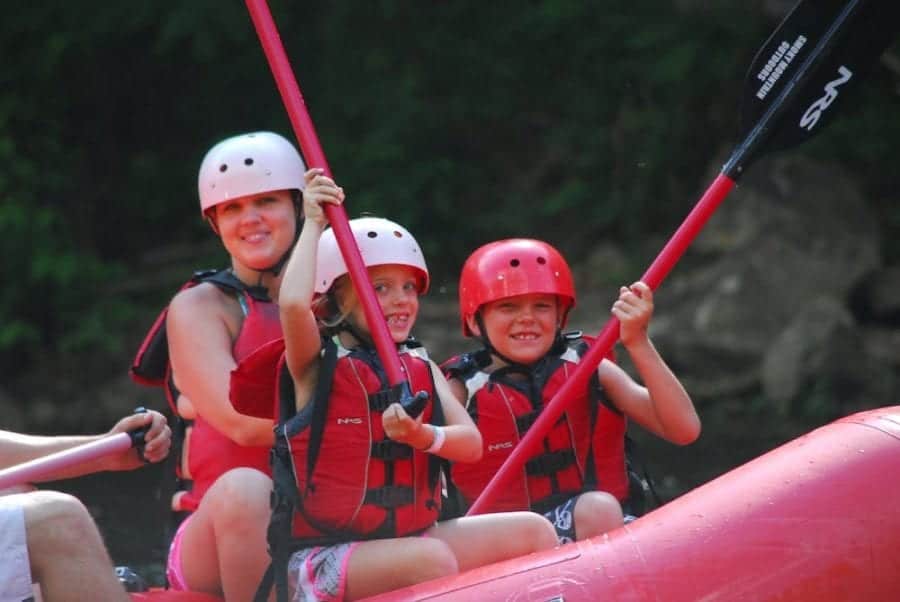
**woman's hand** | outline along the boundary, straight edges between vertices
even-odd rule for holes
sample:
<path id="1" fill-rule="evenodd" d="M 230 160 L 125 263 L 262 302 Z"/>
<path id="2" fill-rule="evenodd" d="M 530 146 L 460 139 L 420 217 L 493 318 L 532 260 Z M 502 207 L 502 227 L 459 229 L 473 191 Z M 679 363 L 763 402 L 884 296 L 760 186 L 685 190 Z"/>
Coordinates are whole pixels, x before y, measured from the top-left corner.
<path id="1" fill-rule="evenodd" d="M 421 423 L 421 417 L 417 419 L 410 417 L 399 403 L 392 403 L 385 411 L 382 416 L 382 425 L 387 436 L 394 441 L 407 444 L 419 450 L 424 450 L 432 444 L 434 437 L 433 429 Z"/>
<path id="2" fill-rule="evenodd" d="M 619 298 L 613 305 L 611 312 L 620 322 L 620 340 L 626 348 L 633 343 L 646 340 L 648 333 L 648 326 L 654 310 L 652 289 L 642 281 L 637 281 L 629 287 L 620 287 Z"/>
<path id="3" fill-rule="evenodd" d="M 332 178 L 325 175 L 324 168 L 311 168 L 304 174 L 305 186 L 303 193 L 303 210 L 305 219 L 324 227 L 328 222 L 322 203 L 328 203 L 339 205 L 344 201 L 344 193 L 342 188 L 336 185 Z"/>
<path id="4" fill-rule="evenodd" d="M 164 416 L 158 412 L 150 410 L 146 412 L 138 413 L 123 418 L 110 430 L 109 435 L 134 431 L 143 427 L 148 429 L 144 437 L 143 457 L 146 461 L 154 463 L 161 461 L 168 455 L 171 444 L 171 431 Z M 132 448 L 110 459 L 109 470 L 127 470 L 140 467 L 144 464 L 143 459 L 138 456 L 139 450 Z"/>

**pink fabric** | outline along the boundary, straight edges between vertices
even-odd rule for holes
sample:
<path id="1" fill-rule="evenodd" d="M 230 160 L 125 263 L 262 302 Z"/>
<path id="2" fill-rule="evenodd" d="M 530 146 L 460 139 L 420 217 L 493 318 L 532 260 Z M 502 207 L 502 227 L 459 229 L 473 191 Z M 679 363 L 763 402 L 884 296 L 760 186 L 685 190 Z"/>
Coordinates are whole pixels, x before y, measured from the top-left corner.
<path id="1" fill-rule="evenodd" d="M 181 559 L 181 546 L 184 530 L 193 516 L 193 514 L 184 519 L 177 530 L 170 545 L 167 563 L 166 574 L 170 589 L 177 591 L 190 591 L 183 574 Z"/>
<path id="2" fill-rule="evenodd" d="M 347 577 L 347 568 L 350 556 L 360 542 L 348 542 L 332 546 L 308 548 L 297 552 L 290 558 L 288 569 L 288 582 L 294 591 L 293 602 L 341 602 L 345 596 Z"/>

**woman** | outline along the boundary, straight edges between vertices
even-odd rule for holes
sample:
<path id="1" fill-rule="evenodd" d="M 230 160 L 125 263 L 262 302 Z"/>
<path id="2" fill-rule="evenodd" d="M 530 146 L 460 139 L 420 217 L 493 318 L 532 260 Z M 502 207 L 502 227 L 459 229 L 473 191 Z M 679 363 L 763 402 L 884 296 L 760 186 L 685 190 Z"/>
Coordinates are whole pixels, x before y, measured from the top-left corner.
<path id="1" fill-rule="evenodd" d="M 240 360 L 261 345 L 282 335 L 276 305 L 281 281 L 280 269 L 294 242 L 301 215 L 299 201 L 305 166 L 295 147 L 277 133 L 259 132 L 228 138 L 212 148 L 203 160 L 198 177 L 201 212 L 228 252 L 232 263 L 226 271 L 195 279 L 194 285 L 180 291 L 169 305 L 166 328 L 173 383 L 179 392 L 176 407 L 181 418 L 193 422 L 181 466 L 184 475 L 193 481 L 192 489 L 175 500 L 176 509 L 191 512 L 179 528 L 170 546 L 167 573 L 172 589 L 208 592 L 235 601 L 250 600 L 267 563 L 265 532 L 269 512 L 268 505 L 247 494 L 259 486 L 266 487 L 269 451 L 273 440 L 272 421 L 240 415 L 229 402 L 229 376 Z"/>

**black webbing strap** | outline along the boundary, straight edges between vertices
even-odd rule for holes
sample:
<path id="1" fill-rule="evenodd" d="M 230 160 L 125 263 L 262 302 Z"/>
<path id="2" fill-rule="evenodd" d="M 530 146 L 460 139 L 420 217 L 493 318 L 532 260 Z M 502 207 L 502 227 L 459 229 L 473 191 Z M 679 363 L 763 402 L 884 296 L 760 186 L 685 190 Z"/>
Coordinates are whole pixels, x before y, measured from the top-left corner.
<path id="1" fill-rule="evenodd" d="M 531 475 L 548 477 L 569 466 L 575 464 L 575 452 L 571 449 L 566 449 L 553 452 L 546 452 L 530 460 L 526 464 L 526 473 Z"/>
<path id="2" fill-rule="evenodd" d="M 311 485 L 315 467 L 319 454 L 325 426 L 328 403 L 330 398 L 334 375 L 336 369 L 338 348 L 334 341 L 329 337 L 323 339 L 324 355 L 321 363 L 313 401 L 309 447 L 307 458 L 307 488 Z"/>

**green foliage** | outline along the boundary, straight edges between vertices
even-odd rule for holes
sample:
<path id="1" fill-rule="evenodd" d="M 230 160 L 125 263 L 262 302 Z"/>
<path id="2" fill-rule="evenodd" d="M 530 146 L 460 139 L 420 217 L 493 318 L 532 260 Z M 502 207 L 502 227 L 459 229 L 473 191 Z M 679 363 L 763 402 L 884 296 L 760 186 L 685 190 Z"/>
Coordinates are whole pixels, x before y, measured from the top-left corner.
<path id="1" fill-rule="evenodd" d="M 423 241 L 437 283 L 454 284 L 460 264 L 475 246 L 499 237 L 525 235 L 547 238 L 577 261 L 601 237 L 634 247 L 649 235 L 669 234 L 693 204 L 698 183 L 713 157 L 734 141 L 742 74 L 771 27 L 749 2 L 665 3 L 640 0 L 623 5 L 554 0 L 515 4 L 464 1 L 435 3 L 379 0 L 366 3 L 272 3 L 277 23 L 332 169 L 347 192 L 350 213 L 375 212 L 403 222 Z M 144 255 L 163 246 L 195 246 L 211 237 L 197 214 L 195 174 L 206 148 L 228 134 L 259 129 L 292 132 L 243 3 L 134 0 L 126 3 L 41 2 L 24 5 L 0 21 L 0 54 L 6 58 L 0 77 L 0 229 L 5 287 L 0 296 L 0 352 L 40 353 L 102 349 L 123 355 L 122 340 L 136 338 L 134 317 L 173 292 L 121 286 L 145 274 Z M 889 75 L 880 74 L 880 87 L 866 99 L 864 115 L 815 148 L 860 169 L 885 201 L 878 210 L 894 233 L 900 226 L 897 204 L 887 203 L 897 176 L 882 167 L 898 154 L 898 122 L 883 106 L 891 100 Z"/>

